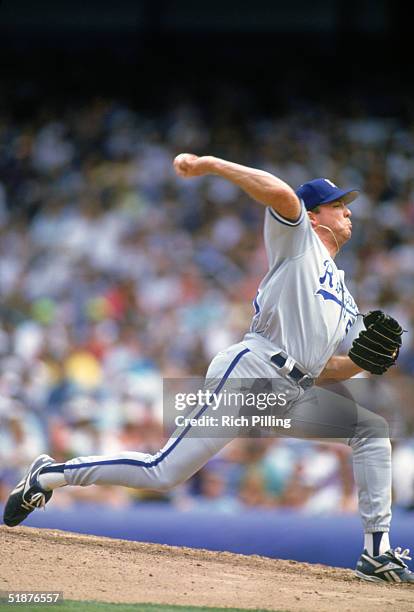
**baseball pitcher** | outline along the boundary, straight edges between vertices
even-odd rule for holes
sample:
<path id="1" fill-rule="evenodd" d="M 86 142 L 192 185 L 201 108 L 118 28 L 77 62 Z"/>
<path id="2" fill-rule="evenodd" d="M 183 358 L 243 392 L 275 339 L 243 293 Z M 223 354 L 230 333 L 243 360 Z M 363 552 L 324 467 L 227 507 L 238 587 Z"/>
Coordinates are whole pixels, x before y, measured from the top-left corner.
<path id="1" fill-rule="evenodd" d="M 396 362 L 401 344 L 402 328 L 395 320 L 377 310 L 364 316 L 365 328 L 355 340 L 348 356 L 336 356 L 335 352 L 359 315 L 357 306 L 345 283 L 343 272 L 334 263 L 335 255 L 351 237 L 352 229 L 350 203 L 358 197 L 358 190 L 341 189 L 328 179 L 318 178 L 300 186 L 296 192 L 284 182 L 269 173 L 213 157 L 183 153 L 175 158 L 174 167 L 178 176 L 188 179 L 210 174 L 219 176 L 237 185 L 255 201 L 265 206 L 264 238 L 269 268 L 259 287 L 254 303 L 255 311 L 250 329 L 241 342 L 217 354 L 208 368 L 206 379 L 218 381 L 217 390 L 233 379 L 266 379 L 279 381 L 288 399 L 288 414 L 293 424 L 288 434 L 295 437 L 330 438 L 349 445 L 353 452 L 354 473 L 364 534 L 364 549 L 357 563 L 356 576 L 369 581 L 414 583 L 414 576 L 405 563 L 410 550 L 390 547 L 389 534 L 391 515 L 391 448 L 387 424 L 381 417 L 347 400 L 330 399 L 333 394 L 315 385 L 316 381 L 347 379 L 364 370 L 376 374 L 383 374 Z M 116 455 L 77 457 L 61 465 L 45 454 L 38 457 L 10 495 L 4 511 L 4 522 L 9 526 L 19 525 L 34 509 L 44 506 L 51 499 L 54 489 L 60 486 L 114 484 L 141 489 L 167 490 L 189 478 L 229 441 L 232 437 L 191 437 L 192 424 L 188 424 L 175 433 L 160 451 L 153 455 L 136 452 L 124 452 Z M 205 405 L 195 413 L 195 419 L 208 416 L 212 406 Z"/>

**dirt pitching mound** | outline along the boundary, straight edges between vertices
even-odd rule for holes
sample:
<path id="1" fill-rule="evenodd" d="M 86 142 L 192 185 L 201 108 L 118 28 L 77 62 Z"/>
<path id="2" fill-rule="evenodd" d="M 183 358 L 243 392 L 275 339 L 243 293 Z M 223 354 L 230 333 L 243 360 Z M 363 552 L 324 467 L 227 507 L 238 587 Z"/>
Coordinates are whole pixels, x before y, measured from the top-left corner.
<path id="1" fill-rule="evenodd" d="M 19 527 L 12 529 L 0 526 L 0 590 L 36 590 L 63 591 L 65 599 L 136 603 L 143 602 L 169 604 L 256 608 L 294 612 L 351 612 L 362 609 L 366 612 L 414 610 L 414 587 L 393 585 L 377 585 L 360 582 L 351 571 L 310 564 L 265 558 L 125 541 L 93 536 L 86 536 L 60 531 Z"/>

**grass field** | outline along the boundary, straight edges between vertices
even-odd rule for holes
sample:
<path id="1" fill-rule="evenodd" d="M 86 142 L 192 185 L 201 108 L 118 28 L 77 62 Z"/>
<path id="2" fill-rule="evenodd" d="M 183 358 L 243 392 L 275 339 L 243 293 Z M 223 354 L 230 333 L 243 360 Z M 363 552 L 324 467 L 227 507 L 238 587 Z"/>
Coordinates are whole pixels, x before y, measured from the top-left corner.
<path id="1" fill-rule="evenodd" d="M 143 603 L 137 604 L 118 604 L 78 601 L 65 601 L 64 603 L 53 605 L 52 604 L 46 605 L 18 604 L 20 605 L 0 603 L 0 612 L 10 612 L 14 609 L 18 609 L 32 612 L 51 611 L 56 610 L 56 612 L 118 612 L 223 612 L 246 612 L 246 609 L 232 608 L 222 608 L 183 606 L 148 604 Z M 258 609 L 256 610 L 249 610 L 249 612 L 269 612 L 268 610 Z"/>

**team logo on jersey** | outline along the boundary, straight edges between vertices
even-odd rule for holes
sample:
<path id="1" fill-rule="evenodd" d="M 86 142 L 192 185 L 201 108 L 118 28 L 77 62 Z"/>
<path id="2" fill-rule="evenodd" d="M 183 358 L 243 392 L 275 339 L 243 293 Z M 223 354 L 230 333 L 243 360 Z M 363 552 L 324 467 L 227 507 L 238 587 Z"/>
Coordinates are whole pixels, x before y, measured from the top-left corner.
<path id="1" fill-rule="evenodd" d="M 346 325 L 346 334 L 350 327 L 355 323 L 358 312 L 358 308 L 353 298 L 345 286 L 342 280 L 339 276 L 336 267 L 330 260 L 324 260 L 324 270 L 319 278 L 320 288 L 316 291 L 316 295 L 320 295 L 325 301 L 332 301 L 340 306 L 340 316 L 343 320 L 348 319 Z"/>

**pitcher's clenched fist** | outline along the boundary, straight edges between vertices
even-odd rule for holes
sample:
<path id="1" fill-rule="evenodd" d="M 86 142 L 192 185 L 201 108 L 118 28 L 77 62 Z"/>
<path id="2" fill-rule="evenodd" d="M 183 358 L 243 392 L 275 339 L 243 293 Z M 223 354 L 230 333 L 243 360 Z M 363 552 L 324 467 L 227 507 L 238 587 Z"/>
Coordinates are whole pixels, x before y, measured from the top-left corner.
<path id="1" fill-rule="evenodd" d="M 203 175 L 211 172 L 212 166 L 212 156 L 204 156 L 200 157 L 196 155 L 188 153 L 181 153 L 174 160 L 174 168 L 177 175 L 183 178 L 189 178 Z"/>

